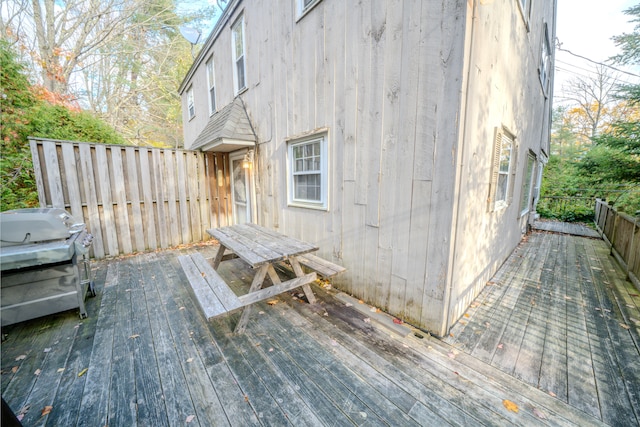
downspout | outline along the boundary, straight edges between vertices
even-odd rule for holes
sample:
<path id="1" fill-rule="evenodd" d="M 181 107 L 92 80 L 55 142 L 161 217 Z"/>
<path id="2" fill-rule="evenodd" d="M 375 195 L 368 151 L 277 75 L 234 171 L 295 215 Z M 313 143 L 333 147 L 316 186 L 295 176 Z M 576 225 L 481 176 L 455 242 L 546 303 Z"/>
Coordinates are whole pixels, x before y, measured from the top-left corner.
<path id="1" fill-rule="evenodd" d="M 456 190 L 454 197 L 453 211 L 456 213 L 452 221 L 452 227 L 451 244 L 448 257 L 449 259 L 447 272 L 445 302 L 444 300 L 443 314 L 444 322 L 441 331 L 441 336 L 445 336 L 451 327 L 449 317 L 453 288 L 453 273 L 455 270 L 455 256 L 458 244 L 457 236 L 458 236 L 459 219 L 461 212 L 461 208 L 460 197 L 461 199 L 463 163 L 467 130 L 468 98 L 470 87 L 475 30 L 477 2 L 474 0 L 468 0 L 467 4 L 472 3 L 471 10 L 471 29 L 469 39 L 469 47 L 468 56 L 466 64 L 466 79 L 463 114 L 460 118 L 460 131 L 458 141 L 459 150 L 458 157 L 459 160 L 456 175 Z M 469 8 L 467 5 L 467 13 Z"/>

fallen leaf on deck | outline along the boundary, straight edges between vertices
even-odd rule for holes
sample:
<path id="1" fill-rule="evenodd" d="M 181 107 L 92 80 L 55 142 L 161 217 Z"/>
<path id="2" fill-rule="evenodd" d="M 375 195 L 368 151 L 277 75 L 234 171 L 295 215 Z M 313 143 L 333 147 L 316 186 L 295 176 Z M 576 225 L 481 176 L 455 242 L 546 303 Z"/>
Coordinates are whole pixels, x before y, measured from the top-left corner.
<path id="1" fill-rule="evenodd" d="M 141 335 L 137 334 L 136 334 L 129 336 L 130 339 L 134 339 L 139 337 Z"/>
<path id="2" fill-rule="evenodd" d="M 512 412 L 517 413 L 519 412 L 519 408 L 518 405 L 511 401 L 505 399 L 505 400 L 502 402 L 506 409 Z"/>
<path id="3" fill-rule="evenodd" d="M 602 308 L 596 307 L 595 310 L 600 311 L 601 309 Z"/>
<path id="4" fill-rule="evenodd" d="M 547 419 L 546 415 L 541 411 L 537 408 L 534 408 L 533 410 L 533 414 L 539 418 L 542 419 Z"/>
<path id="5" fill-rule="evenodd" d="M 183 306 L 179 307 L 179 310 L 183 310 L 187 309 Z"/>
<path id="6" fill-rule="evenodd" d="M 359 305 L 360 304 L 364 304 L 364 301 L 362 300 L 358 300 Z"/>
<path id="7" fill-rule="evenodd" d="M 206 277 L 206 274 L 203 272 L 201 272 L 202 277 Z"/>
<path id="8" fill-rule="evenodd" d="M 53 406 L 45 406 L 42 411 L 41 414 L 43 416 L 48 415 L 51 411 L 53 408 Z"/>
<path id="9" fill-rule="evenodd" d="M 345 306 L 347 307 L 351 307 L 354 305 L 351 303 L 346 303 Z"/>
<path id="10" fill-rule="evenodd" d="M 51 348 L 46 348 L 45 347 L 44 352 L 47 353 L 51 351 Z"/>
<path id="11" fill-rule="evenodd" d="M 564 295 L 566 296 L 564 296 L 565 300 L 571 300 L 572 298 L 568 296 Z"/>
<path id="12" fill-rule="evenodd" d="M 465 313 L 464 316 L 465 318 L 469 318 L 471 316 L 467 313 Z"/>
<path id="13" fill-rule="evenodd" d="M 627 324 L 620 323 L 620 326 L 623 328 L 628 330 L 629 328 L 630 330 L 630 326 L 626 325 Z"/>
<path id="14" fill-rule="evenodd" d="M 553 397 L 556 397 L 557 396 L 554 392 L 550 391 L 549 390 L 548 394 Z"/>
<path id="15" fill-rule="evenodd" d="M 82 377 L 84 375 L 88 372 L 88 368 L 84 368 L 83 370 L 78 373 L 78 377 Z"/>
<path id="16" fill-rule="evenodd" d="M 379 311 L 380 310 L 375 307 L 370 307 L 370 311 L 373 312 L 374 312 L 374 313 Z"/>
<path id="17" fill-rule="evenodd" d="M 398 324 L 403 324 L 403 321 L 401 319 L 393 318 L 393 323 Z"/>
<path id="18" fill-rule="evenodd" d="M 488 327 L 486 328 L 490 327 L 490 323 L 489 322 L 485 322 L 485 327 Z"/>
<path id="19" fill-rule="evenodd" d="M 454 337 L 454 334 L 452 333 L 449 334 L 450 337 Z"/>
<path id="20" fill-rule="evenodd" d="M 249 402 L 249 398 L 248 395 L 245 394 L 244 397 L 245 402 Z"/>
<path id="21" fill-rule="evenodd" d="M 257 314 L 263 315 L 266 313 L 263 311 L 259 311 L 259 313 Z"/>
<path id="22" fill-rule="evenodd" d="M 60 368 L 55 372 L 60 373 L 64 372 L 65 368 Z"/>
<path id="23" fill-rule="evenodd" d="M 186 423 L 190 423 L 191 422 L 195 419 L 195 415 L 190 415 L 185 419 Z"/>
<path id="24" fill-rule="evenodd" d="M 449 354 L 448 352 L 448 357 L 451 358 L 455 358 L 456 355 L 454 353 L 450 352 Z"/>
<path id="25" fill-rule="evenodd" d="M 275 350 L 273 348 L 268 348 L 270 349 L 267 351 L 272 352 Z"/>
<path id="26" fill-rule="evenodd" d="M 632 297 L 637 297 L 640 295 L 636 294 L 628 294 Z"/>
<path id="27" fill-rule="evenodd" d="M 190 357 L 191 358 L 189 358 L 185 361 L 188 363 L 192 363 L 194 359 Z"/>
<path id="28" fill-rule="evenodd" d="M 14 366 L 11 371 L 12 373 L 16 373 L 17 372 L 19 368 L 18 366 Z"/>
<path id="29" fill-rule="evenodd" d="M 365 318 L 362 320 L 366 323 L 370 323 L 370 318 Z"/>
<path id="30" fill-rule="evenodd" d="M 503 347 L 503 344 L 501 343 L 499 344 L 498 344 L 497 348 L 500 349 L 504 348 Z"/>
<path id="31" fill-rule="evenodd" d="M 276 300 L 269 300 L 271 301 L 267 301 L 267 304 L 271 306 L 272 306 L 278 303 L 278 301 Z"/>
<path id="32" fill-rule="evenodd" d="M 40 369 L 36 369 L 36 372 L 35 370 L 34 375 L 38 376 L 39 374 L 40 376 L 41 371 Z"/>
<path id="33" fill-rule="evenodd" d="M 22 354 L 24 355 L 21 355 L 15 358 L 17 359 L 14 360 L 18 361 L 26 359 L 26 355 Z"/>

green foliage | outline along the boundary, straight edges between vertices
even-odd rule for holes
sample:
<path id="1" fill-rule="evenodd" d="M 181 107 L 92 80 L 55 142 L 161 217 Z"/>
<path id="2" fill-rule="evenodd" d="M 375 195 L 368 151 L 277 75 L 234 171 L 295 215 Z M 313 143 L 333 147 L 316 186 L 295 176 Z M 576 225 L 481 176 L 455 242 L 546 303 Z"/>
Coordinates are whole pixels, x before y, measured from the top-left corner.
<path id="1" fill-rule="evenodd" d="M 124 139 L 119 135 L 109 126 L 99 119 L 87 112 L 74 112 L 62 106 L 40 103 L 33 108 L 32 127 L 33 131 L 31 136 L 61 140 L 74 140 L 90 142 L 99 142 L 113 144 L 125 144 Z"/>
<path id="2" fill-rule="evenodd" d="M 540 200 L 537 209 L 543 216 L 565 220 L 582 219 L 590 219 L 592 213 L 587 210 L 595 197 L 603 198 L 615 206 L 617 210 L 634 213 L 640 209 L 640 85 L 627 84 L 617 87 L 616 99 L 620 100 L 619 106 L 624 115 L 611 120 L 600 134 L 592 138 L 593 144 L 578 144 L 567 130 L 565 124 L 570 121 L 568 109 L 555 111 L 552 141 L 552 156 L 544 173 Z M 625 11 L 636 25 L 633 32 L 614 37 L 614 41 L 620 49 L 621 53 L 611 59 L 622 64 L 640 64 L 640 4 Z"/>
<path id="3" fill-rule="evenodd" d="M 30 149 L 27 136 L 35 136 L 52 139 L 74 140 L 120 144 L 125 142 L 114 130 L 89 113 L 72 111 L 61 105 L 55 105 L 36 96 L 26 76 L 25 66 L 17 60 L 17 56 L 5 40 L 0 39 L 0 139 L 2 143 L 0 161 L 0 181 L 2 185 L 0 192 L 0 211 L 19 208 L 38 206 L 38 199 Z"/>

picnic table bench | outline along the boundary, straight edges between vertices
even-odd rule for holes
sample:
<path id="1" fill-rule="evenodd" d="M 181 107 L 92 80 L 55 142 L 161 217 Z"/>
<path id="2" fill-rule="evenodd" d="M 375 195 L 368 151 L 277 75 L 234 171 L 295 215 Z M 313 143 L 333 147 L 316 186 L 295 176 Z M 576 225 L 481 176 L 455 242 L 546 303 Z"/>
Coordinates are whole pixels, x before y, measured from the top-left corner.
<path id="1" fill-rule="evenodd" d="M 208 230 L 208 233 L 219 241 L 220 247 L 212 263 L 208 262 L 199 252 L 180 256 L 179 261 L 192 288 L 198 304 L 208 320 L 239 309 L 243 311 L 234 332 L 241 333 L 245 330 L 251 311 L 251 305 L 301 286 L 310 304 L 317 302 L 309 284 L 317 279 L 316 271 L 324 277 L 330 277 L 346 269 L 310 253 L 316 251 L 318 247 L 253 224 L 244 224 Z M 216 270 L 225 256 L 226 251 L 232 252 L 252 267 L 256 272 L 248 293 L 238 297 Z M 286 261 L 291 267 L 296 277 L 282 282 L 273 265 Z M 267 275 L 271 278 L 272 286 L 264 288 L 262 286 Z M 302 265 L 314 271 L 305 274 Z"/>

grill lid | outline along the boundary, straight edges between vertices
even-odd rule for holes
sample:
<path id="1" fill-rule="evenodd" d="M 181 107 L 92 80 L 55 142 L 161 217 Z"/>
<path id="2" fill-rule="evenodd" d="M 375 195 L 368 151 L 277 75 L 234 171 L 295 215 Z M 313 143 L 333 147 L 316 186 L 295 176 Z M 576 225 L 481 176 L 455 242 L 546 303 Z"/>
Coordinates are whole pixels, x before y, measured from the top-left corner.
<path id="1" fill-rule="evenodd" d="M 63 209 L 55 208 L 27 208 L 23 209 L 12 210 L 0 213 L 0 246 L 7 246 L 22 245 L 55 240 L 67 239 L 72 235 L 84 230 L 85 226 L 83 223 L 78 223 L 74 219 L 68 212 Z"/>

